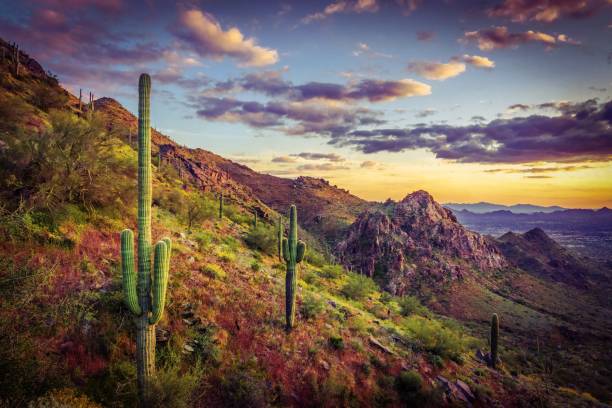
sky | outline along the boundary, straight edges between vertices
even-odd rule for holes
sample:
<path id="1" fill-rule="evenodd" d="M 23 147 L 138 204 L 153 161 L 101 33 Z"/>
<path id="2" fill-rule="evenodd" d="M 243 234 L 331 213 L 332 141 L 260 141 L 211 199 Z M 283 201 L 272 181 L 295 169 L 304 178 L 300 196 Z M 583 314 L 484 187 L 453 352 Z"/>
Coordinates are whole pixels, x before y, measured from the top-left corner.
<path id="1" fill-rule="evenodd" d="M 587 208 L 612 207 L 612 0 L 496 0 L 486 1 L 430 0 L 216 1 L 175 2 L 154 0 L 6 0 L 0 3 L 0 37 L 17 43 L 71 90 L 115 98 L 131 111 L 137 112 L 137 83 L 140 72 L 149 72 L 153 78 L 152 125 L 184 146 L 204 148 L 260 171 L 282 177 L 319 176 L 368 200 L 400 199 L 414 190 L 425 189 L 441 202 L 493 202 L 505 204 L 525 203 Z"/>

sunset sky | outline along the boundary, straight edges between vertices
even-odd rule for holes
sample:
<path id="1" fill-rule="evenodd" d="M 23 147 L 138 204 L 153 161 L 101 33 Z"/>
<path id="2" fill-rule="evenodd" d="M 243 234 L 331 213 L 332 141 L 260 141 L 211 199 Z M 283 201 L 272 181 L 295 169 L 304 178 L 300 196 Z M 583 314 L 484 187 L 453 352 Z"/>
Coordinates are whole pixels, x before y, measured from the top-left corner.
<path id="1" fill-rule="evenodd" d="M 149 72 L 153 78 L 152 124 L 181 144 L 207 149 L 260 171 L 284 177 L 303 175 L 322 177 L 368 200 L 399 199 L 415 189 L 425 189 L 441 202 L 489 201 L 507 204 L 526 203 L 572 207 L 612 207 L 612 0 L 519 0 L 463 1 L 453 0 L 201 1 L 191 2 L 107 0 L 11 0 L 0 2 L 0 37 L 14 42 L 58 76 L 62 84 L 76 94 L 81 89 L 117 99 L 134 113 L 137 109 L 137 81 L 140 72 Z"/>

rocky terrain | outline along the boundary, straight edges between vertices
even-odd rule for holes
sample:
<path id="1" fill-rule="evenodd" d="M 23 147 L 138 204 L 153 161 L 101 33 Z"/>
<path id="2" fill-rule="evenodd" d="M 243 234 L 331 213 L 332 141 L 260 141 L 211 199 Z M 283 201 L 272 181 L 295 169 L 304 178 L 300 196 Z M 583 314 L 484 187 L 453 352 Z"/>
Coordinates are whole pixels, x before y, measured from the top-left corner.
<path id="1" fill-rule="evenodd" d="M 408 195 L 398 203 L 387 202 L 382 208 L 363 212 L 349 229 L 347 237 L 338 244 L 336 249 L 340 261 L 349 269 L 370 276 L 392 293 L 402 295 L 423 285 L 437 285 L 472 276 L 475 270 L 487 272 L 508 266 L 508 262 L 500 252 L 492 239 L 465 229 L 457 220 L 451 211 L 441 206 L 426 191 L 418 191 Z"/>

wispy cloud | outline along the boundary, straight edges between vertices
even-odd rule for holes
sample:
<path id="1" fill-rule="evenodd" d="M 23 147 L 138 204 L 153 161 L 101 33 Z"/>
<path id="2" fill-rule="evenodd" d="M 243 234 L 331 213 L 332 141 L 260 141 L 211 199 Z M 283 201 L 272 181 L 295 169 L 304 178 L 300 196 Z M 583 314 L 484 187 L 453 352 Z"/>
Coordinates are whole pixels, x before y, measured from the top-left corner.
<path id="1" fill-rule="evenodd" d="M 323 20 L 337 13 L 347 13 L 354 12 L 352 13 L 374 12 L 378 11 L 379 7 L 377 0 L 338 0 L 328 5 L 321 11 L 310 14 L 301 19 L 302 24 L 308 24 L 317 21 Z"/>
<path id="2" fill-rule="evenodd" d="M 514 22 L 524 22 L 530 20 L 549 23 L 557 20 L 563 17 L 584 17 L 592 14 L 597 10 L 611 3 L 605 0 L 503 0 L 503 2 L 487 10 L 487 14 L 491 17 L 503 17 L 508 18 Z"/>
<path id="3" fill-rule="evenodd" d="M 300 158 L 308 160 L 327 160 L 331 162 L 342 162 L 346 160 L 346 159 L 339 155 L 335 153 L 323 153 L 301 152 L 303 153 L 293 154 L 291 156 Z"/>
<path id="4" fill-rule="evenodd" d="M 486 29 L 466 32 L 460 41 L 467 44 L 472 43 L 476 44 L 481 51 L 489 51 L 504 48 L 513 48 L 523 44 L 531 42 L 543 44 L 548 48 L 553 47 L 559 44 L 568 44 L 577 45 L 581 43 L 563 34 L 554 35 L 538 31 L 510 32 L 506 26 L 497 26 Z"/>

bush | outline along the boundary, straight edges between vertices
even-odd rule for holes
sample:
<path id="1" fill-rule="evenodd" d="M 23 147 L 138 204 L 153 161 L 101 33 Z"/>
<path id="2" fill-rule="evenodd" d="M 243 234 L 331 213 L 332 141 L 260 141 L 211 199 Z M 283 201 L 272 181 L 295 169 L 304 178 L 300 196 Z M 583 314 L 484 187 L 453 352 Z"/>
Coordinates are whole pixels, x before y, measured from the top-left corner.
<path id="1" fill-rule="evenodd" d="M 226 272 L 218 265 L 210 263 L 206 264 L 200 268 L 201 272 L 214 279 L 219 279 L 221 280 L 226 278 L 227 276 Z"/>
<path id="2" fill-rule="evenodd" d="M 201 252 L 206 250 L 207 249 L 212 245 L 214 236 L 211 232 L 207 231 L 202 231 L 197 233 L 194 237 L 194 239 L 198 245 L 198 248 Z"/>
<path id="3" fill-rule="evenodd" d="M 151 394 L 148 400 L 148 407 L 157 408 L 186 408 L 190 406 L 192 395 L 199 383 L 201 373 L 199 369 L 195 369 L 186 373 L 180 373 L 178 367 L 164 367 L 156 373 L 152 386 Z"/>
<path id="4" fill-rule="evenodd" d="M 340 277 L 345 272 L 342 266 L 340 265 L 325 265 L 321 270 L 321 276 L 328 279 L 335 279 Z"/>
<path id="5" fill-rule="evenodd" d="M 405 392 L 420 392 L 422 385 L 422 377 L 417 371 L 413 370 L 405 371 L 400 373 L 396 380 L 396 387 L 398 391 Z"/>
<path id="6" fill-rule="evenodd" d="M 331 336 L 329 339 L 329 344 L 332 349 L 336 350 L 340 350 L 344 349 L 344 343 L 342 337 L 336 336 Z"/>
<path id="7" fill-rule="evenodd" d="M 345 296 L 350 299 L 357 300 L 363 300 L 373 292 L 378 289 L 376 283 L 371 279 L 363 275 L 354 274 L 350 272 L 348 281 L 341 290 L 341 293 Z"/>
<path id="8" fill-rule="evenodd" d="M 260 271 L 262 266 L 261 263 L 256 260 L 255 260 L 251 262 L 250 267 L 252 271 L 256 272 Z"/>
<path id="9" fill-rule="evenodd" d="M 307 293 L 304 298 L 301 305 L 301 312 L 305 319 L 310 319 L 315 317 L 319 314 L 324 310 L 324 303 L 320 297 L 316 295 L 311 293 Z"/>
<path id="10" fill-rule="evenodd" d="M 49 391 L 43 396 L 29 403 L 27 408 L 61 408 L 65 407 L 76 408 L 99 408 L 102 407 L 85 396 L 81 396 L 76 393 L 74 389 L 70 388 L 63 388 Z"/>
<path id="11" fill-rule="evenodd" d="M 326 260 L 324 256 L 320 253 L 311 248 L 312 249 L 307 249 L 307 250 L 304 257 L 304 261 L 312 265 L 312 266 L 321 267 L 325 265 L 326 264 Z"/>
<path id="12" fill-rule="evenodd" d="M 231 407 L 241 407 L 264 408 L 270 405 L 271 398 L 266 381 L 265 373 L 261 372 L 256 366 L 256 362 L 247 362 L 235 366 L 229 369 L 222 377 L 220 394 L 223 399 L 222 406 Z"/>
<path id="13" fill-rule="evenodd" d="M 405 296 L 400 299 L 399 303 L 400 309 L 400 313 L 404 316 L 409 316 L 413 314 L 424 314 L 427 310 L 420 302 L 418 298 L 414 296 Z"/>
<path id="14" fill-rule="evenodd" d="M 219 259 L 224 262 L 232 262 L 235 260 L 236 256 L 234 252 L 226 245 L 224 245 L 217 248 L 216 254 Z"/>
<path id="15" fill-rule="evenodd" d="M 423 318 L 419 316 L 413 316 L 405 320 L 404 327 L 412 336 L 417 343 L 423 350 L 431 352 L 445 358 L 455 359 L 464 351 L 470 339 L 462 333 L 453 330 L 444 326 L 438 321 Z"/>
<path id="16" fill-rule="evenodd" d="M 257 227 L 249 230 L 244 238 L 245 242 L 250 248 L 262 251 L 271 256 L 277 255 L 277 239 L 273 227 L 260 223 L 259 223 Z"/>

